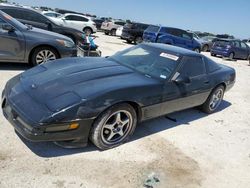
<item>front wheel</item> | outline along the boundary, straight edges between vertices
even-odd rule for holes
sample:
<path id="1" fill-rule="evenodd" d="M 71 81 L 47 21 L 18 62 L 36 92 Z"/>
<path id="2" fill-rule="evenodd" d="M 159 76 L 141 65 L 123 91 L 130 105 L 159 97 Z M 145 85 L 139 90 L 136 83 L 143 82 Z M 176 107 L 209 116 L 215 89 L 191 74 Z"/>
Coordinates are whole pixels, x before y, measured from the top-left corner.
<path id="1" fill-rule="evenodd" d="M 216 111 L 221 103 L 223 99 L 224 95 L 225 87 L 222 85 L 219 86 L 212 91 L 205 103 L 201 106 L 201 110 L 206 113 L 210 114 Z"/>
<path id="2" fill-rule="evenodd" d="M 136 45 L 142 43 L 143 41 L 142 37 L 138 36 L 137 36 L 135 40 L 135 43 Z"/>
<path id="3" fill-rule="evenodd" d="M 91 130 L 90 135 L 90 139 L 96 146 L 102 150 L 110 149 L 120 145 L 129 139 L 129 138 L 133 133 L 135 129 L 137 122 L 137 116 L 135 111 L 133 107 L 128 104 L 118 104 L 110 108 L 102 113 L 96 120 Z"/>
<path id="4" fill-rule="evenodd" d="M 49 47 L 38 47 L 40 48 L 36 48 L 33 53 L 31 57 L 31 62 L 34 66 L 54 60 L 59 58 L 59 55 L 58 54 L 53 48 Z"/>
<path id="5" fill-rule="evenodd" d="M 234 53 L 232 51 L 229 55 L 229 60 L 234 60 Z"/>

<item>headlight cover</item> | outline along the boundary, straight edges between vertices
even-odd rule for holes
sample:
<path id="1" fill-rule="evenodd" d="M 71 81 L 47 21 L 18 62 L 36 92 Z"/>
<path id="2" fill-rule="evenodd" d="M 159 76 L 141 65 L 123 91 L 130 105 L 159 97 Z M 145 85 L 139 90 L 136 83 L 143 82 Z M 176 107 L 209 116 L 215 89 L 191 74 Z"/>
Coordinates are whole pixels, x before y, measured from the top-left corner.
<path id="1" fill-rule="evenodd" d="M 71 48 L 75 47 L 75 44 L 73 42 L 59 39 L 57 39 L 57 42 L 63 46 L 66 47 Z"/>

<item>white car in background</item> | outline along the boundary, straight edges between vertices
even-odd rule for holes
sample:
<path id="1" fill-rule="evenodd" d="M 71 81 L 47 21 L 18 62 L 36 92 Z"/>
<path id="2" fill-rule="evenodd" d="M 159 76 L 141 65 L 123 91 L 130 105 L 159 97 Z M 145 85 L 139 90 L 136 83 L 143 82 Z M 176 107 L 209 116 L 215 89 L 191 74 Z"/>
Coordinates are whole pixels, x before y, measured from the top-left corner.
<path id="1" fill-rule="evenodd" d="M 54 18 L 50 17 L 50 19 L 60 25 L 61 25 L 72 28 L 77 29 L 77 30 L 85 32 L 87 34 L 89 34 L 97 32 L 96 24 L 92 21 L 89 17 L 78 14 L 66 13 L 68 14 L 65 14 L 60 17 Z"/>
<path id="2" fill-rule="evenodd" d="M 243 42 L 245 42 L 250 48 L 250 39 L 247 39 L 243 40 Z"/>
<path id="3" fill-rule="evenodd" d="M 43 11 L 42 14 L 48 17 L 52 17 L 55 18 L 60 17 L 63 15 L 57 12 L 51 11 Z"/>
<path id="4" fill-rule="evenodd" d="M 119 27 L 116 31 L 116 36 L 121 37 L 123 29 L 123 26 Z"/>

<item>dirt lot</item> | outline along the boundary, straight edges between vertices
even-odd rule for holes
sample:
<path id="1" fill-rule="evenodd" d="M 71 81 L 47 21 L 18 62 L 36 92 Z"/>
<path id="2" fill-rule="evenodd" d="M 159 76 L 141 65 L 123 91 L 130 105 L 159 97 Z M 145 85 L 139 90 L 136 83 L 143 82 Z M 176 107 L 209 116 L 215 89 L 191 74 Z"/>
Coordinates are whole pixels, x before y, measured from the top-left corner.
<path id="1" fill-rule="evenodd" d="M 222 105 L 219 112 L 208 116 L 195 109 L 192 109 L 169 115 L 171 118 L 175 118 L 177 122 L 164 118 L 160 118 L 143 123 L 138 126 L 135 134 L 130 142 L 112 150 L 102 152 L 92 145 L 82 149 L 63 149 L 51 143 L 30 143 L 17 136 L 11 126 L 0 112 L 0 188 L 35 188 L 39 187 L 44 188 L 73 188 L 77 187 L 90 188 L 136 188 L 150 186 L 154 188 L 160 187 L 165 188 L 194 188 L 198 187 L 213 188 L 243 188 L 250 187 L 250 125 L 249 121 L 250 105 L 250 68 L 247 61 L 230 62 L 219 58 L 215 58 L 217 62 L 232 66 L 237 70 L 237 81 L 235 87 L 225 95 L 225 100 Z M 104 56 L 110 55 L 117 51 L 121 50 L 130 46 L 117 38 L 104 35 L 100 32 L 97 41 Z M 10 64 L 0 64 L 0 92 L 4 87 L 6 80 L 30 67 L 24 65 Z"/>

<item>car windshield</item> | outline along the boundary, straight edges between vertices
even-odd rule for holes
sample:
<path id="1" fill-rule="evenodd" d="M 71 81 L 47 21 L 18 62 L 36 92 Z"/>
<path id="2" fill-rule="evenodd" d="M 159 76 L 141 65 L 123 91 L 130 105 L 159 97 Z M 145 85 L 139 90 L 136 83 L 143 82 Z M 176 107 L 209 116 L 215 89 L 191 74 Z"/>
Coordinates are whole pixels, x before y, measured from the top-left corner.
<path id="1" fill-rule="evenodd" d="M 171 75 L 172 75 L 179 63 L 179 57 L 160 49 L 151 47 L 144 45 L 140 45 L 125 50 L 121 52 L 119 52 L 108 58 L 120 64 L 130 68 L 145 75 L 156 78 L 167 79 L 169 79 Z"/>

